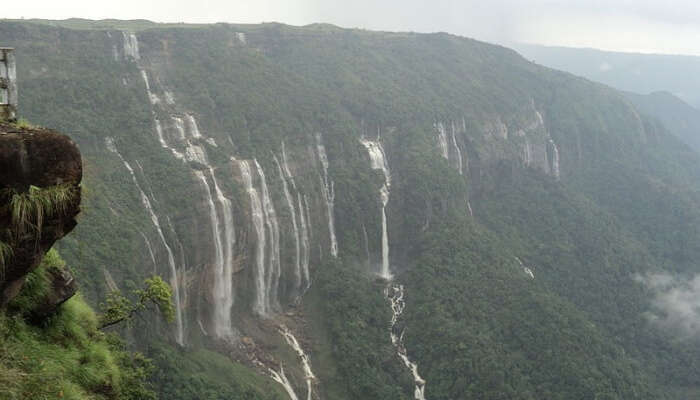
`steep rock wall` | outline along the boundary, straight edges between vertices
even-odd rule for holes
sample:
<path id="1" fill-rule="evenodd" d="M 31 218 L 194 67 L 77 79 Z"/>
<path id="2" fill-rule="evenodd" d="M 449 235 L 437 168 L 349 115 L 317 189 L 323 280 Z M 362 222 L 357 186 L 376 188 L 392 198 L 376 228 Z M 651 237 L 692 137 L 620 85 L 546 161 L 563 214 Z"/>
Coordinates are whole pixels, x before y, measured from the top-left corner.
<path id="1" fill-rule="evenodd" d="M 52 131 L 41 129 L 23 129 L 0 123 L 0 205 L 0 240 L 11 247 L 11 255 L 4 265 L 0 282 L 0 305 L 4 305 L 18 294 L 26 275 L 38 266 L 44 254 L 58 240 L 76 227 L 76 217 L 80 211 L 80 184 L 82 177 L 82 163 L 80 153 L 75 143 L 66 136 Z M 29 220 L 30 228 L 18 227 L 13 212 L 12 202 L 13 196 L 25 194 L 33 187 L 41 189 L 55 187 L 59 185 L 67 185 L 71 193 L 69 201 L 61 206 L 57 212 L 45 215 L 39 226 L 35 220 Z M 71 293 L 75 290 L 66 290 Z"/>

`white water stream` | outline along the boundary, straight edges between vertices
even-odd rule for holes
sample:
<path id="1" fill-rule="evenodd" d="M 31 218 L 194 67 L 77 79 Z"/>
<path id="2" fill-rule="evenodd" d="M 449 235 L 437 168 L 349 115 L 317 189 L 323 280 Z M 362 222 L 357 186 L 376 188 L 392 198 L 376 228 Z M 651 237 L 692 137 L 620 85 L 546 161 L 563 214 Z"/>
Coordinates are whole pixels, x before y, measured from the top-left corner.
<path id="1" fill-rule="evenodd" d="M 131 166 L 118 151 L 112 138 L 106 138 L 107 148 L 118 156 L 129 172 L 134 183 L 140 194 L 141 200 L 144 207 L 150 216 L 152 222 L 167 253 L 171 275 L 170 280 L 170 284 L 172 288 L 176 311 L 176 342 L 184 347 L 184 333 L 181 303 L 180 299 L 179 282 L 175 260 L 173 252 L 170 246 L 167 242 L 163 233 L 159 219 L 154 210 L 149 199 L 141 187 Z"/>
<path id="2" fill-rule="evenodd" d="M 275 309 L 279 309 L 278 298 L 278 293 L 279 279 L 281 275 L 280 253 L 279 244 L 280 233 L 278 221 L 275 209 L 269 193 L 264 172 L 257 160 L 254 160 L 260 182 L 262 207 L 265 218 L 265 224 L 269 232 L 268 251 L 268 257 L 269 265 L 266 271 L 266 301 L 268 305 L 265 316 Z"/>
<path id="3" fill-rule="evenodd" d="M 272 369 L 268 369 L 270 374 L 271 378 L 283 386 L 285 390 L 288 394 L 291 400 L 299 400 L 295 393 L 291 384 L 285 374 L 284 369 L 282 365 L 280 365 L 280 371 L 278 372 Z"/>
<path id="4" fill-rule="evenodd" d="M 456 140 L 456 128 L 454 122 L 452 124 L 452 135 L 451 135 L 453 147 L 454 147 L 456 155 L 457 155 L 458 166 L 458 170 L 461 176 L 463 173 L 463 162 L 462 153 L 460 148 Z"/>
<path id="5" fill-rule="evenodd" d="M 549 143 L 551 144 L 552 148 L 552 153 L 551 172 L 553 176 L 557 179 L 561 178 L 560 177 L 559 156 L 559 150 L 555 142 L 551 139 L 549 139 Z"/>
<path id="6" fill-rule="evenodd" d="M 252 171 L 249 160 L 236 161 L 240 171 L 240 175 L 249 197 L 251 208 L 251 218 L 256 236 L 256 243 L 255 260 L 256 264 L 255 271 L 255 280 L 256 296 L 253 307 L 254 311 L 261 315 L 266 315 L 270 309 L 269 299 L 266 299 L 265 261 L 266 235 L 264 224 L 265 219 L 259 194 L 253 183 Z"/>
<path id="7" fill-rule="evenodd" d="M 295 246 L 294 282 L 294 290 L 298 292 L 302 285 L 301 258 L 301 251 L 300 234 L 297 222 L 297 216 L 296 211 L 289 188 L 287 181 L 287 177 L 283 171 L 280 163 L 277 157 L 273 155 L 273 158 L 278 170 L 282 184 L 284 196 L 291 214 L 292 224 Z"/>
<path id="8" fill-rule="evenodd" d="M 390 271 L 389 256 L 389 246 L 386 207 L 388 203 L 390 194 L 391 180 L 390 172 L 383 148 L 379 141 L 372 141 L 361 137 L 360 141 L 365 147 L 369 153 L 371 164 L 371 168 L 375 170 L 381 170 L 384 176 L 385 180 L 383 185 L 380 189 L 380 200 L 382 204 L 382 213 L 381 217 L 382 229 L 382 262 L 379 273 L 381 277 L 387 280 L 392 280 L 392 275 Z"/>
<path id="9" fill-rule="evenodd" d="M 336 258 L 338 254 L 338 246 L 335 232 L 334 211 L 334 201 L 335 197 L 334 184 L 333 180 L 329 180 L 328 171 L 329 164 L 325 147 L 323 143 L 321 133 L 315 134 L 317 154 L 323 170 L 323 175 L 321 179 L 321 183 L 324 200 L 325 200 L 328 217 L 329 233 L 331 245 L 331 255 Z"/>
<path id="10" fill-rule="evenodd" d="M 414 396 L 414 400 L 425 400 L 425 389 L 426 381 L 418 374 L 418 365 L 410 360 L 403 342 L 404 331 L 396 332 L 396 325 L 405 308 L 404 293 L 404 286 L 397 284 L 390 284 L 385 289 L 385 295 L 390 303 L 392 311 L 392 315 L 390 327 L 390 335 L 391 341 L 396 350 L 398 355 L 406 367 L 411 371 L 415 385 Z"/>
<path id="11" fill-rule="evenodd" d="M 308 355 L 306 354 L 294 335 L 292 333 L 285 325 L 280 325 L 280 332 L 289 346 L 296 352 L 301 361 L 304 377 L 307 387 L 307 400 L 312 400 L 312 393 L 313 383 L 316 379 L 311 367 L 311 364 Z"/>
<path id="12" fill-rule="evenodd" d="M 452 152 L 456 157 L 456 166 L 461 176 L 463 173 L 463 163 L 464 163 L 461 150 L 456 139 L 458 128 L 454 121 L 451 124 L 451 135 L 448 143 L 447 130 L 444 123 L 439 121 L 434 124 L 434 127 L 437 132 L 438 143 L 441 154 L 446 160 L 451 161 L 451 157 L 450 144 L 453 148 Z M 462 127 L 466 132 L 466 123 L 464 119 L 462 121 Z"/>
<path id="13" fill-rule="evenodd" d="M 193 115 L 189 113 L 177 111 L 174 94 L 160 86 L 160 82 L 156 77 L 149 82 L 149 75 L 141 62 L 136 35 L 124 33 L 124 53 L 136 62 L 151 105 L 156 135 L 161 147 L 168 150 L 176 159 L 190 163 L 194 175 L 200 183 L 203 193 L 203 199 L 208 209 L 214 250 L 211 263 L 214 277 L 212 290 L 214 299 L 212 321 L 215 335 L 220 338 L 231 338 L 234 332 L 231 319 L 231 314 L 234 301 L 233 285 L 235 232 L 233 217 L 232 203 L 223 193 L 217 182 L 214 167 L 209 162 L 204 142 L 216 147 L 216 142 L 211 138 L 204 138 Z M 168 116 L 163 122 L 155 116 L 157 107 Z M 165 105 L 154 91 L 158 90 L 166 100 Z M 174 134 L 167 135 L 165 129 Z M 179 288 L 175 287 L 174 291 L 179 293 Z M 171 145 L 171 140 L 176 143 Z M 184 148 L 184 152 L 178 150 Z"/>

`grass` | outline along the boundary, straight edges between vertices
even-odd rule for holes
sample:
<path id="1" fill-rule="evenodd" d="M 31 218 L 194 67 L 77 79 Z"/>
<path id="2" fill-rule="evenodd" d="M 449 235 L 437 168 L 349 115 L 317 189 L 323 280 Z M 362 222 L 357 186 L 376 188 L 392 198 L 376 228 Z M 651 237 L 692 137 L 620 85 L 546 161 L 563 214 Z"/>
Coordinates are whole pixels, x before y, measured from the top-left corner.
<path id="1" fill-rule="evenodd" d="M 4 274 L 6 265 L 8 265 L 9 261 L 13 255 L 13 251 L 12 247 L 8 244 L 4 242 L 0 241 L 0 280 L 4 280 Z"/>
<path id="2" fill-rule="evenodd" d="M 75 296 L 64 304 L 60 313 L 45 327 L 36 327 L 27 324 L 19 317 L 0 316 L 0 399 L 73 399 L 78 400 L 107 399 L 118 393 L 120 381 L 120 368 L 104 336 L 96 329 L 97 319 L 93 312 L 80 296 Z"/>
<path id="3" fill-rule="evenodd" d="M 28 191 L 23 193 L 13 193 L 10 202 L 13 230 L 19 235 L 26 233 L 32 230 L 36 232 L 40 235 L 42 228 L 45 219 L 58 215 L 65 214 L 71 201 L 75 198 L 75 191 L 70 184 L 65 184 L 42 188 L 34 186 L 30 186 Z"/>

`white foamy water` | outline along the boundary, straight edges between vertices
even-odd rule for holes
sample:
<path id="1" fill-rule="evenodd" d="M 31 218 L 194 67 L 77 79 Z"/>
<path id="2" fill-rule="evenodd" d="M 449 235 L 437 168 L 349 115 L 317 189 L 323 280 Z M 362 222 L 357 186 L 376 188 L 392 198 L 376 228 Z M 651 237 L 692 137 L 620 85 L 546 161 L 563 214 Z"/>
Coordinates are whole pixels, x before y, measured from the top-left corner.
<path id="1" fill-rule="evenodd" d="M 456 128 L 454 122 L 452 124 L 452 136 L 451 134 L 452 142 L 453 146 L 455 150 L 455 154 L 457 155 L 458 169 L 460 175 L 463 174 L 463 162 L 462 153 L 456 139 Z"/>
<path id="2" fill-rule="evenodd" d="M 255 266 L 254 275 L 256 297 L 253 306 L 254 311 L 260 315 L 266 315 L 270 309 L 269 301 L 266 297 L 267 292 L 266 288 L 265 269 L 265 262 L 266 234 L 264 226 L 264 216 L 259 194 L 253 183 L 252 171 L 249 160 L 236 161 L 240 171 L 240 175 L 246 190 L 248 194 L 251 208 L 251 219 L 256 236 Z"/>
<path id="3" fill-rule="evenodd" d="M 122 32 L 123 40 L 123 47 L 124 53 L 126 57 L 130 57 L 134 60 L 138 61 L 140 58 L 138 41 L 135 34 L 133 33 Z"/>
<path id="4" fill-rule="evenodd" d="M 383 148 L 379 141 L 372 141 L 365 138 L 361 138 L 361 142 L 367 150 L 369 155 L 372 169 L 377 170 L 381 170 L 384 176 L 385 180 L 383 185 L 380 189 L 380 199 L 382 206 L 381 214 L 382 236 L 382 263 L 379 271 L 379 275 L 386 280 L 392 280 L 392 275 L 390 271 L 389 246 L 387 220 L 386 211 L 386 207 L 388 203 L 390 194 L 391 180 L 390 172 Z"/>
<path id="5" fill-rule="evenodd" d="M 231 309 L 233 305 L 232 278 L 233 223 L 229 201 L 223 195 L 216 184 L 215 177 L 213 169 L 208 169 L 209 176 L 216 188 L 217 201 L 225 222 L 220 221 L 216 205 L 211 194 L 211 189 L 204 172 L 195 170 L 195 174 L 200 181 L 205 195 L 205 199 L 209 210 L 210 224 L 215 252 L 214 256 L 214 281 L 213 285 L 214 309 L 213 317 L 214 331 L 217 337 L 224 338 L 229 338 L 233 336 L 231 320 Z"/>
<path id="6" fill-rule="evenodd" d="M 434 126 L 438 134 L 438 143 L 441 153 L 444 158 L 449 160 L 449 151 L 446 132 L 445 125 L 441 122 L 436 122 Z"/>
<path id="7" fill-rule="evenodd" d="M 297 199 L 300 218 L 302 245 L 301 267 L 305 283 L 304 291 L 308 289 L 311 284 L 309 268 L 310 251 L 310 243 L 307 219 L 305 216 L 305 210 L 302 204 L 302 199 L 301 194 L 297 191 Z"/>
<path id="8" fill-rule="evenodd" d="M 551 172 L 553 176 L 557 179 L 559 179 L 560 175 L 559 158 L 559 150 L 555 142 L 551 139 L 549 139 L 549 143 L 552 147 L 552 153 Z"/>
<path id="9" fill-rule="evenodd" d="M 305 380 L 307 387 L 307 400 L 312 400 L 313 384 L 316 379 L 311 367 L 311 363 L 309 358 L 293 334 L 285 325 L 280 325 L 280 332 L 289 346 L 296 352 L 301 362 Z"/>
<path id="10" fill-rule="evenodd" d="M 331 255 L 336 258 L 338 254 L 338 246 L 335 232 L 334 213 L 334 201 L 335 197 L 334 184 L 333 180 L 329 180 L 328 171 L 329 164 L 325 147 L 322 141 L 322 137 L 320 133 L 315 134 L 317 153 L 322 169 L 321 185 L 324 199 L 326 203 L 327 214 L 328 216 L 329 233 L 331 245 Z"/>
<path id="11" fill-rule="evenodd" d="M 275 309 L 279 309 L 278 296 L 279 279 L 281 275 L 280 252 L 279 243 L 280 233 L 278 220 L 274 205 L 270 196 L 264 172 L 257 160 L 254 160 L 260 183 L 260 190 L 263 213 L 265 217 L 265 224 L 269 232 L 268 249 L 268 266 L 266 270 L 266 294 L 265 294 L 267 305 L 266 316 Z"/>
<path id="12" fill-rule="evenodd" d="M 404 285 L 392 284 L 385 287 L 385 295 L 391 304 L 392 316 L 390 326 L 390 338 L 392 343 L 404 365 L 409 369 L 412 374 L 415 386 L 414 395 L 414 400 L 425 400 L 425 391 L 426 381 L 418 374 L 418 365 L 410 360 L 403 342 L 404 331 L 396 333 L 396 325 L 405 308 L 404 293 Z"/>
<path id="13" fill-rule="evenodd" d="M 273 155 L 273 158 L 278 170 L 282 184 L 284 196 L 291 215 L 294 240 L 295 244 L 294 283 L 294 287 L 295 291 L 299 291 L 302 285 L 301 258 L 301 250 L 300 235 L 297 220 L 297 214 L 287 181 L 287 178 L 284 173 L 277 157 Z"/>
<path id="14" fill-rule="evenodd" d="M 299 400 L 295 393 L 291 384 L 285 374 L 284 369 L 282 365 L 280 365 L 280 371 L 278 372 L 272 369 L 267 369 L 272 379 L 282 385 L 291 400 Z"/>

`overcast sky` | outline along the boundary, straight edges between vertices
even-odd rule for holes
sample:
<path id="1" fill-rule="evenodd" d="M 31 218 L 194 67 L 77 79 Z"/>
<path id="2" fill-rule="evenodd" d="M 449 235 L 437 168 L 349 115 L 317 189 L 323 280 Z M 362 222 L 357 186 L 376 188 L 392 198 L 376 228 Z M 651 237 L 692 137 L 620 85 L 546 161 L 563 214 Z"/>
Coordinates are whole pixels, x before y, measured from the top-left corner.
<path id="1" fill-rule="evenodd" d="M 370 29 L 427 32 L 444 31 L 487 41 L 505 44 L 519 42 L 582 47 L 591 47 L 609 50 L 700 55 L 700 0 L 400 0 L 123 0 L 115 1 L 93 0 L 11 0 L 4 2 L 0 16 L 7 18 L 38 18 L 61 19 L 76 17 L 96 19 L 110 18 L 125 19 L 143 18 L 159 22 L 214 22 L 253 23 L 274 21 L 297 25 L 319 22 L 327 22 L 346 27 L 358 27 Z"/>

